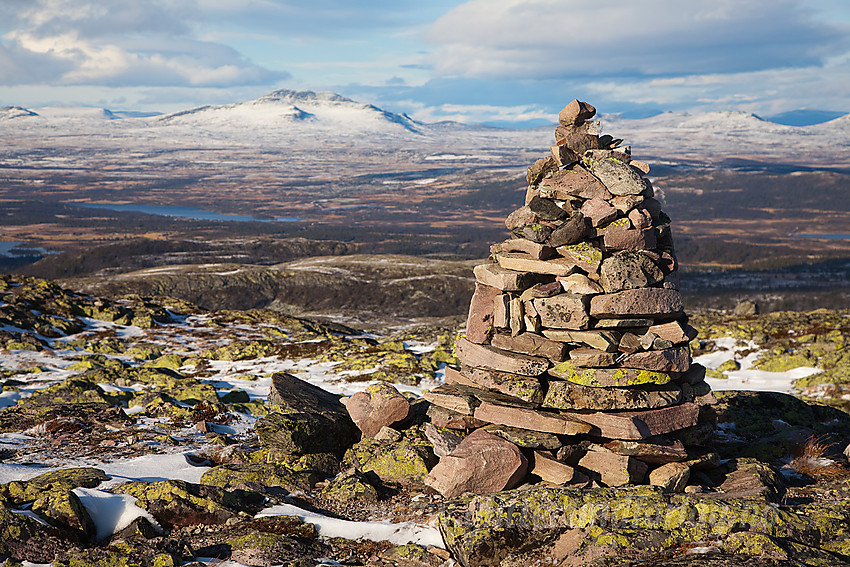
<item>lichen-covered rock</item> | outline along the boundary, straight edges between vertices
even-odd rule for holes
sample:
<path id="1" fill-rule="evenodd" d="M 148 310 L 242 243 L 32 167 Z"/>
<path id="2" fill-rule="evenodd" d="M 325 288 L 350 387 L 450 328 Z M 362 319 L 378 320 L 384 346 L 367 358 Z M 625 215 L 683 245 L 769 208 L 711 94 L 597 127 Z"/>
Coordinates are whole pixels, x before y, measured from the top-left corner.
<path id="1" fill-rule="evenodd" d="M 255 427 L 261 443 L 268 451 L 285 455 L 296 455 L 331 452 L 340 456 L 359 438 L 359 431 L 338 396 L 286 373 L 273 374 L 268 404 L 274 411 L 258 421 Z"/>
<path id="2" fill-rule="evenodd" d="M 282 488 L 288 491 L 301 490 L 309 490 L 314 482 L 318 480 L 315 475 L 308 472 L 294 470 L 288 465 L 281 463 L 246 463 L 242 464 L 225 464 L 216 466 L 206 471 L 199 480 L 201 484 L 213 486 L 227 490 L 250 487 Z"/>
<path id="3" fill-rule="evenodd" d="M 439 515 L 441 531 L 448 547 L 456 558 L 466 567 L 499 565 L 507 556 L 540 548 L 544 544 L 571 530 L 603 527 L 613 533 L 624 532 L 651 533 L 656 535 L 648 540 L 628 540 L 647 558 L 677 547 L 681 544 L 720 539 L 740 531 L 747 531 L 813 546 L 833 539 L 832 534 L 823 532 L 808 517 L 794 514 L 768 504 L 741 499 L 717 500 L 679 494 L 665 493 L 654 487 L 579 490 L 538 487 L 520 491 L 513 491 L 477 496 L 448 503 L 446 511 Z"/>
<path id="4" fill-rule="evenodd" d="M 436 459 L 427 440 L 416 435 L 408 432 L 400 442 L 384 441 L 371 438 L 365 438 L 353 446 L 345 455 L 343 462 L 345 466 L 356 468 L 360 472 L 371 472 L 378 476 L 382 482 L 406 485 L 420 485 L 423 479 L 430 469 L 436 463 Z"/>
<path id="5" fill-rule="evenodd" d="M 80 541 L 90 541 L 96 536 L 96 526 L 88 512 L 76 494 L 71 491 L 49 491 L 44 493 L 32 503 L 31 510 L 35 513 L 44 518 L 51 524 L 57 527 L 66 529 L 76 533 Z"/>
<path id="6" fill-rule="evenodd" d="M 264 497 L 257 493 L 242 491 L 229 491 L 209 485 L 190 483 L 178 480 L 168 480 L 150 483 L 140 482 L 127 482 L 115 488 L 114 493 L 127 494 L 136 498 L 136 505 L 152 514 L 164 526 L 184 526 L 200 524 L 221 524 L 232 518 L 246 517 L 247 512 L 256 513 L 262 505 Z"/>
<path id="7" fill-rule="evenodd" d="M 77 487 L 94 488 L 102 482 L 108 480 L 108 476 L 102 470 L 89 467 L 75 467 L 48 472 L 26 481 L 14 481 L 0 486 L 0 499 L 13 504 L 17 505 L 33 501 L 49 493 L 57 494 L 69 491 Z"/>
<path id="8" fill-rule="evenodd" d="M 73 547 L 77 544 L 76 537 L 52 526 L 45 526 L 34 519 L 20 514 L 16 514 L 0 505 L 0 558 L 9 557 L 21 561 L 29 561 L 35 563 L 50 563 L 60 551 Z"/>
<path id="9" fill-rule="evenodd" d="M 368 480 L 366 476 L 355 469 L 351 469 L 341 473 L 329 481 L 327 485 L 321 491 L 322 497 L 328 500 L 340 503 L 352 502 L 357 501 L 369 503 L 375 503 L 378 499 L 378 491 Z"/>
<path id="10" fill-rule="evenodd" d="M 319 540 L 316 527 L 293 516 L 267 516 L 219 526 L 210 526 L 202 530 L 186 528 L 179 532 L 182 539 L 187 542 L 197 557 L 209 557 L 237 562 L 246 565 L 268 566 L 281 564 L 293 567 L 312 567 L 321 562 L 320 558 L 332 556 L 331 550 Z"/>

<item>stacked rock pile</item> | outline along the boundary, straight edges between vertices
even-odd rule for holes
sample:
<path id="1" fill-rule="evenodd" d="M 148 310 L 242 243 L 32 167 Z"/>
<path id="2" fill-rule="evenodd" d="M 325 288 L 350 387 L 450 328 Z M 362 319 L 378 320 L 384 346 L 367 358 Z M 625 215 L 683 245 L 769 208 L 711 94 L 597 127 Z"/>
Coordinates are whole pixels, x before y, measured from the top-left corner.
<path id="1" fill-rule="evenodd" d="M 492 247 L 490 262 L 475 267 L 476 287 L 470 306 L 466 332 L 455 345 L 461 369 L 446 369 L 446 384 L 425 395 L 431 403 L 429 437 L 442 458 L 425 481 L 446 496 L 507 488 L 521 481 L 527 473 L 556 484 L 655 484 L 682 491 L 693 466 L 706 459 L 708 452 L 698 446 L 713 429 L 710 407 L 715 400 L 704 380 L 705 369 L 692 363 L 689 342 L 697 336 L 684 315 L 668 218 L 655 198 L 647 164 L 631 159 L 631 150 L 609 135 L 600 135 L 593 106 L 574 100 L 561 111 L 551 153 L 528 168 L 526 203 L 505 219 L 513 237 Z M 452 430 L 476 430 L 460 442 Z M 495 461 L 502 463 L 496 473 L 480 474 Z"/>

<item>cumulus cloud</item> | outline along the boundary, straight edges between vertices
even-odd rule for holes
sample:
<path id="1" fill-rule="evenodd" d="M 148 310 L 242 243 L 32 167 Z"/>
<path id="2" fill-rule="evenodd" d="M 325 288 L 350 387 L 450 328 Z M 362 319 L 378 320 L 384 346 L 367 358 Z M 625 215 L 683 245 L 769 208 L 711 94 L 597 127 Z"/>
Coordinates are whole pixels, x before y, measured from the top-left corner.
<path id="1" fill-rule="evenodd" d="M 446 76 L 539 78 L 613 75 L 639 77 L 685 74 L 736 73 L 776 68 L 813 66 L 819 64 L 827 57 L 848 51 L 848 33 L 840 25 L 813 18 L 806 4 L 795 0 L 721 0 L 696 4 L 679 0 L 610 1 L 603 4 L 566 0 L 469 0 L 438 19 L 429 30 L 428 40 L 438 47 L 431 60 L 437 72 Z"/>
<path id="2" fill-rule="evenodd" d="M 264 84 L 288 77 L 287 73 L 269 70 L 253 63 L 231 47 L 194 38 L 192 32 L 195 11 L 191 1 L 155 0 L 143 2 L 117 3 L 110 0 L 7 0 L 0 7 L 0 17 L 7 31 L 0 41 L 0 81 L 4 84 L 99 85 L 108 86 L 156 85 L 179 86 L 218 86 Z"/>

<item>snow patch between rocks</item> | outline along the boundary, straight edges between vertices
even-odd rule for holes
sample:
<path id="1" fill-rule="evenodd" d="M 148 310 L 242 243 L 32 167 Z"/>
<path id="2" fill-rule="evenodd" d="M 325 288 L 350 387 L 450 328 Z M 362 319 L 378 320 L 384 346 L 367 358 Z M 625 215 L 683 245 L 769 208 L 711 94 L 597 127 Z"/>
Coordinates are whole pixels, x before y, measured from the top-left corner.
<path id="1" fill-rule="evenodd" d="M 432 520 L 426 524 L 411 522 L 392 523 L 388 521 L 379 521 L 359 522 L 332 518 L 288 504 L 283 504 L 266 508 L 254 517 L 261 517 L 283 515 L 294 516 L 316 526 L 319 535 L 323 537 L 340 537 L 350 540 L 366 539 L 372 541 L 387 541 L 396 545 L 405 545 L 410 543 L 445 548 L 444 542 L 436 525 L 436 519 Z"/>
<path id="2" fill-rule="evenodd" d="M 72 491 L 78 496 L 95 524 L 97 532 L 96 540 L 102 540 L 127 527 L 138 517 L 144 517 L 161 532 L 162 528 L 151 514 L 135 505 L 137 498 L 127 495 L 113 494 L 97 489 L 76 488 Z"/>

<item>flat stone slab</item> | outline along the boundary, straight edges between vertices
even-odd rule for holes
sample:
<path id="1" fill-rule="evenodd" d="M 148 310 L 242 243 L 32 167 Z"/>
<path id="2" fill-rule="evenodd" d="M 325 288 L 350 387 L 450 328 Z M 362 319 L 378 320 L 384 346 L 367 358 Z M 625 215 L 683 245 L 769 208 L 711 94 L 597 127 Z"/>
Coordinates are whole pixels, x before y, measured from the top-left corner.
<path id="1" fill-rule="evenodd" d="M 545 328 L 581 330 L 587 328 L 590 323 L 590 318 L 587 312 L 587 299 L 581 295 L 564 293 L 548 298 L 536 298 L 531 302 L 540 317 L 541 325 Z M 547 337 L 553 340 L 558 340 L 551 337 Z"/>
<path id="2" fill-rule="evenodd" d="M 473 271 L 477 282 L 496 288 L 502 291 L 510 291 L 517 292 L 522 291 L 537 283 L 545 283 L 553 280 L 553 278 L 534 273 L 510 270 L 500 267 L 498 264 L 489 263 L 476 266 Z"/>
<path id="3" fill-rule="evenodd" d="M 557 280 L 561 285 L 565 292 L 584 296 L 605 293 L 600 285 L 583 274 L 577 273 L 564 277 L 558 277 Z"/>
<path id="4" fill-rule="evenodd" d="M 484 402 L 492 403 L 510 407 L 514 407 L 534 409 L 537 405 L 490 390 L 459 384 L 445 384 L 424 393 L 423 397 L 429 402 L 454 412 L 466 415 L 474 415 L 474 410 Z"/>
<path id="5" fill-rule="evenodd" d="M 512 238 L 491 246 L 491 253 L 505 252 L 508 253 L 524 253 L 536 259 L 544 260 L 556 256 L 556 252 L 553 247 L 522 238 Z"/>
<path id="6" fill-rule="evenodd" d="M 675 344 L 689 342 L 697 337 L 698 331 L 689 325 L 678 320 L 666 323 L 653 325 L 649 327 L 648 332 L 654 333 L 660 338 L 668 340 Z"/>
<path id="7" fill-rule="evenodd" d="M 579 331 L 555 329 L 544 329 L 543 335 L 552 340 L 584 345 L 599 350 L 612 353 L 617 351 L 620 338 L 620 333 L 613 331 L 599 331 L 593 330 L 583 331 Z"/>
<path id="8" fill-rule="evenodd" d="M 590 300 L 590 315 L 599 318 L 647 318 L 658 319 L 667 318 L 683 312 L 683 304 L 681 294 L 676 290 L 657 288 L 642 288 L 623 291 L 616 293 L 593 296 Z"/>
<path id="9" fill-rule="evenodd" d="M 543 336 L 528 332 L 524 332 L 514 336 L 509 334 L 501 333 L 493 334 L 490 344 L 494 347 L 509 351 L 543 357 L 557 363 L 566 359 L 567 345 L 564 343 L 551 340 Z"/>
<path id="10" fill-rule="evenodd" d="M 484 345 L 479 345 L 471 342 L 462 337 L 456 344 L 456 355 L 461 363 L 478 368 L 486 368 L 526 376 L 537 376 L 545 372 L 551 364 L 549 360 L 545 358 L 515 353 Z"/>
<path id="11" fill-rule="evenodd" d="M 501 437 L 522 448 L 553 450 L 560 448 L 563 444 L 556 434 L 529 430 L 495 424 L 484 426 L 484 429 L 488 432 Z"/>
<path id="12" fill-rule="evenodd" d="M 605 200 L 610 200 L 613 196 L 601 181 L 586 169 L 577 164 L 568 167 L 555 173 L 551 176 L 542 180 L 541 195 L 561 200 L 569 200 L 574 197 L 585 199 L 599 198 Z"/>
<path id="13" fill-rule="evenodd" d="M 684 403 L 678 405 L 665 408 L 641 411 L 619 412 L 598 412 L 592 413 L 562 412 L 563 415 L 573 419 L 580 420 L 595 427 L 592 433 L 611 439 L 639 440 L 680 430 L 697 424 L 699 413 L 699 406 L 693 403 Z"/>
<path id="14" fill-rule="evenodd" d="M 536 431 L 552 433 L 558 435 L 578 435 L 590 432 L 592 427 L 585 422 L 567 419 L 556 413 L 524 408 L 502 406 L 486 402 L 482 402 L 475 410 L 474 416 L 480 420 L 495 424 Z"/>
<path id="15" fill-rule="evenodd" d="M 586 476 L 572 467 L 553 458 L 545 453 L 538 451 L 532 451 L 529 463 L 529 472 L 534 475 L 540 477 L 543 481 L 558 485 L 579 484 L 584 484 L 589 480 Z"/>
<path id="16" fill-rule="evenodd" d="M 506 270 L 556 276 L 566 276 L 576 272 L 577 268 L 576 264 L 570 260 L 565 258 L 554 258 L 546 260 L 537 259 L 530 255 L 522 253 L 507 252 L 495 255 L 499 265 Z"/>
<path id="17" fill-rule="evenodd" d="M 488 424 L 476 419 L 472 416 L 458 413 L 436 405 L 431 405 L 427 411 L 427 415 L 431 423 L 439 427 L 461 430 L 466 430 L 478 428 Z"/>
<path id="18" fill-rule="evenodd" d="M 645 462 L 653 464 L 663 464 L 688 460 L 689 455 L 682 442 L 677 439 L 659 439 L 651 441 L 613 440 L 604 444 L 604 447 L 613 452 L 623 455 L 633 456 Z"/>
<path id="19" fill-rule="evenodd" d="M 646 328 L 650 326 L 655 322 L 651 319 L 645 318 L 630 318 L 626 319 L 615 318 L 611 319 L 599 319 L 592 322 L 591 329 L 627 329 Z"/>
<path id="20" fill-rule="evenodd" d="M 616 365 L 620 357 L 619 354 L 591 348 L 577 348 L 570 351 L 568 356 L 570 361 L 576 366 L 583 367 L 611 367 Z"/>
<path id="21" fill-rule="evenodd" d="M 550 380 L 548 386 L 547 393 L 542 403 L 543 407 L 556 409 L 571 410 L 592 410 L 597 411 L 618 410 L 655 409 L 673 406 L 680 403 L 683 398 L 682 388 L 672 383 L 650 388 L 603 388 L 584 386 L 567 381 Z"/>
<path id="22" fill-rule="evenodd" d="M 445 368 L 445 379 L 447 384 L 458 384 L 495 391 L 531 403 L 538 404 L 543 400 L 544 390 L 540 379 L 487 369 L 476 368 L 463 365 L 460 371 L 450 367 Z"/>
<path id="23" fill-rule="evenodd" d="M 580 385 L 596 387 L 620 387 L 637 386 L 647 384 L 665 384 L 671 381 L 674 377 L 669 373 L 626 368 L 587 368 L 577 367 L 569 361 L 565 361 L 550 369 L 549 374 Z"/>
<path id="24" fill-rule="evenodd" d="M 688 370 L 690 366 L 691 357 L 690 348 L 686 345 L 684 346 L 671 348 L 660 350 L 654 350 L 634 353 L 627 355 L 620 361 L 620 365 L 625 368 L 629 368 L 642 369 L 663 372 L 684 372 Z"/>

